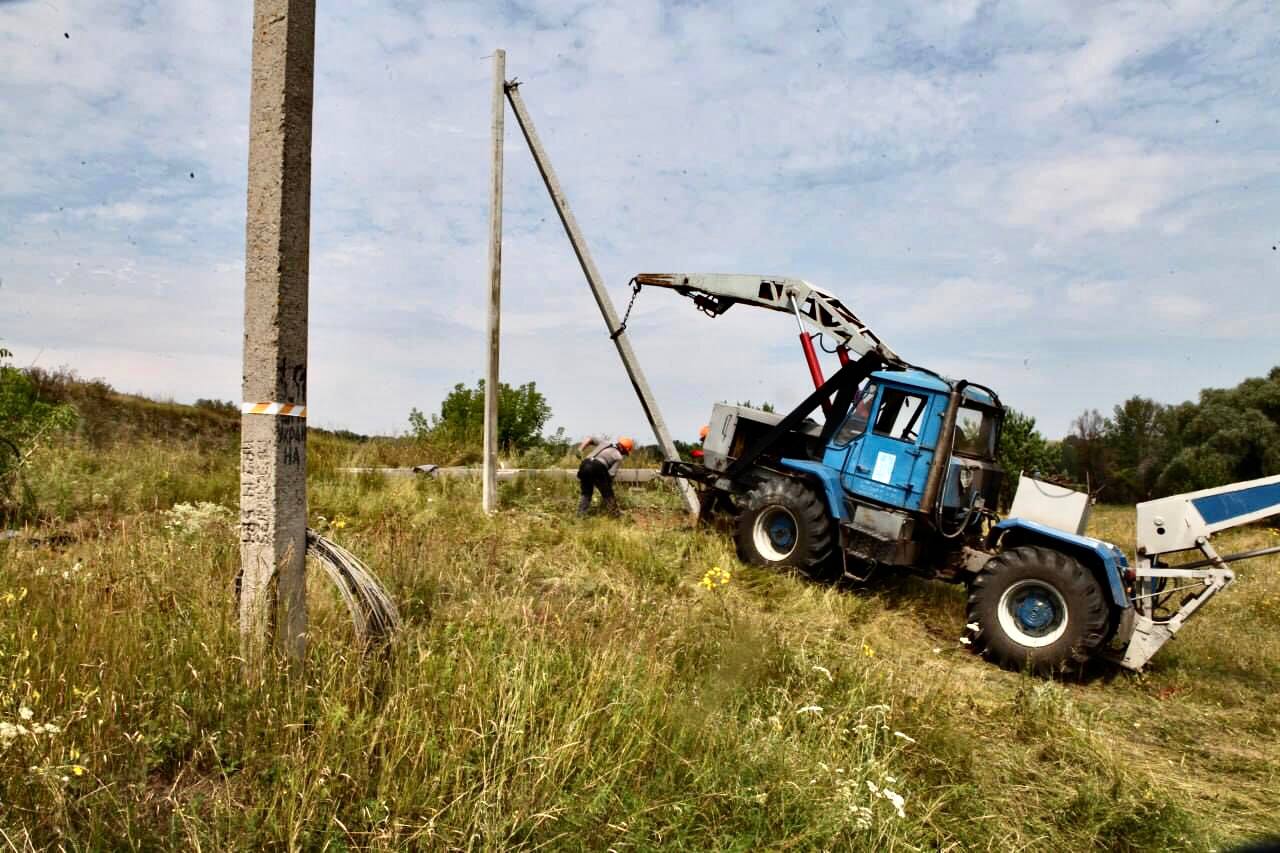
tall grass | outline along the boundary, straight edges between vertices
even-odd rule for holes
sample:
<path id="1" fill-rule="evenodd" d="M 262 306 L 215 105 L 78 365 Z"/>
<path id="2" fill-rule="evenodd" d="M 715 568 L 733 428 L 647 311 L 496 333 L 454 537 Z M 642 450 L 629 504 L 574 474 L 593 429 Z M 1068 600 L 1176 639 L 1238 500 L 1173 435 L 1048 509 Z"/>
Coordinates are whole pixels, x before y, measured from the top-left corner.
<path id="1" fill-rule="evenodd" d="M 118 448 L 93 463 L 72 454 L 44 460 L 42 494 L 61 503 L 32 534 L 0 545 L 0 721 L 25 729 L 0 743 L 0 829 L 10 845 L 78 849 L 510 849 L 1199 850 L 1280 828 L 1278 722 L 1280 563 L 1265 560 L 1210 606 L 1142 677 L 1105 672 L 1083 683 L 1055 683 L 995 670 L 963 648 L 962 589 L 907 579 L 852 593 L 738 565 L 724 536 L 688 525 L 669 486 L 625 491 L 626 519 L 574 519 L 572 483 L 527 479 L 502 484 L 502 513 L 483 516 L 476 482 L 338 476 L 342 447 L 312 444 L 311 521 L 367 561 L 391 587 L 407 623 L 387 659 L 358 655 L 340 603 L 319 572 L 311 573 L 311 651 L 305 669 L 270 671 L 248 682 L 240 664 L 231 586 L 238 563 L 236 532 L 226 513 L 206 512 L 203 526 L 170 524 L 167 502 L 204 500 L 235 507 L 235 455 L 168 455 L 169 478 L 155 448 Z M 1129 513 L 1103 509 L 1094 524 L 1122 545 L 1132 540 Z M 1276 534 L 1258 528 L 1236 534 L 1223 548 L 1249 547 Z"/>

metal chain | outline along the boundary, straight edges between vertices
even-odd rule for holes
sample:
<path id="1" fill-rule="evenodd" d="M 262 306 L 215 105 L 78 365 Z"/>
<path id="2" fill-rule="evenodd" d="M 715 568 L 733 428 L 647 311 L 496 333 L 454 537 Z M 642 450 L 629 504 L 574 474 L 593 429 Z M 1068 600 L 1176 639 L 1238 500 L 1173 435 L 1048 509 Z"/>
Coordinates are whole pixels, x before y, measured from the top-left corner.
<path id="1" fill-rule="evenodd" d="M 623 318 L 617 329 L 611 333 L 610 338 L 616 341 L 618 337 L 626 331 L 627 323 L 632 309 L 641 290 L 642 285 L 633 279 L 631 282 L 632 290 L 632 295 Z"/>

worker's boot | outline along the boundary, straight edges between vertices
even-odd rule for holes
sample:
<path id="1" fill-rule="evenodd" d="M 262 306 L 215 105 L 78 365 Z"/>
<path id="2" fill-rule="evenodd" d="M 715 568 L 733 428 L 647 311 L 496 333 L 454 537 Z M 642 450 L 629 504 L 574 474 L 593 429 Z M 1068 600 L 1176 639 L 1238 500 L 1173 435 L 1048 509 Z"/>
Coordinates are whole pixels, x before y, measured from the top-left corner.
<path id="1" fill-rule="evenodd" d="M 581 495 L 576 514 L 579 517 L 583 517 L 587 516 L 590 508 L 591 500 L 590 496 L 586 495 Z"/>
<path id="2" fill-rule="evenodd" d="M 605 501 L 605 507 L 606 511 L 611 517 L 618 518 L 622 516 L 621 508 L 616 498 L 612 497 Z"/>

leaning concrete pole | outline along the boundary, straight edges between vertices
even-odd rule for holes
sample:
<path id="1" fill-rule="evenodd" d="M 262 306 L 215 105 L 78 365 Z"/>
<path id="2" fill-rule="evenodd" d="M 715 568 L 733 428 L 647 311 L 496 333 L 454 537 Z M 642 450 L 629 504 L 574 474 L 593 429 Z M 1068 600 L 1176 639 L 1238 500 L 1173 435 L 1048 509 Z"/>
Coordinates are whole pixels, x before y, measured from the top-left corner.
<path id="1" fill-rule="evenodd" d="M 504 121 L 505 51 L 500 49 L 494 52 L 494 72 L 492 106 L 492 155 L 490 211 L 491 228 L 489 250 L 488 356 L 485 390 L 482 507 L 489 514 L 496 510 L 497 498 L 498 404 L 499 386 L 500 314 Z"/>
<path id="2" fill-rule="evenodd" d="M 669 460 L 679 459 L 678 454 L 654 397 L 631 346 L 624 327 L 620 326 L 618 316 L 552 167 L 525 107 L 517 83 L 507 83 L 506 93 L 522 131 L 594 296 L 629 377 L 665 457 Z M 700 502 L 691 485 L 685 479 L 676 478 L 688 510 L 697 515 Z"/>
<path id="3" fill-rule="evenodd" d="M 239 604 L 242 644 L 247 660 L 262 660 L 274 626 L 279 647 L 294 660 L 304 657 L 307 625 L 305 594 L 306 520 L 306 408 L 310 190 L 315 0 L 255 0 L 247 207 L 241 461 L 241 596 Z"/>

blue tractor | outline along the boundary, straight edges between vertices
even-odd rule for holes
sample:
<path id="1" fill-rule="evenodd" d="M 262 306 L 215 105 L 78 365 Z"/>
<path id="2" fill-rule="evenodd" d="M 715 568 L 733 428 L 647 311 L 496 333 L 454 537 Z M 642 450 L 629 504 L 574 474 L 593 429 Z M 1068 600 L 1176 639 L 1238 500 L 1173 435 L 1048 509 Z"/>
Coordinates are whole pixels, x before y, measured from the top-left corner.
<path id="1" fill-rule="evenodd" d="M 1231 572 L 1207 544 L 1207 534 L 1178 543 L 1179 549 L 1198 548 L 1210 559 L 1172 570 L 1159 560 L 1165 529 L 1139 530 L 1139 565 L 1134 569 L 1117 546 L 1085 535 L 1089 496 L 1029 477 L 1021 477 L 1009 518 L 995 513 L 1004 472 L 995 458 L 1005 410 L 993 389 L 946 377 L 903 361 L 833 295 L 797 279 L 734 275 L 641 274 L 632 285 L 675 289 L 712 317 L 739 303 L 794 313 L 816 390 L 787 415 L 724 404 L 714 406 L 700 463 L 667 460 L 661 471 L 699 486 L 702 518 L 730 520 L 741 559 L 752 564 L 863 579 L 876 570 L 913 573 L 967 585 L 967 632 L 972 648 L 1004 667 L 1047 673 L 1076 668 L 1094 656 L 1107 656 L 1133 669 L 1139 669 L 1206 599 L 1231 582 Z M 1248 513 L 1235 515 L 1214 530 L 1280 508 L 1280 483 L 1258 482 L 1222 488 L 1255 494 Z M 824 380 L 812 343 L 820 337 L 833 341 L 842 366 Z"/>

